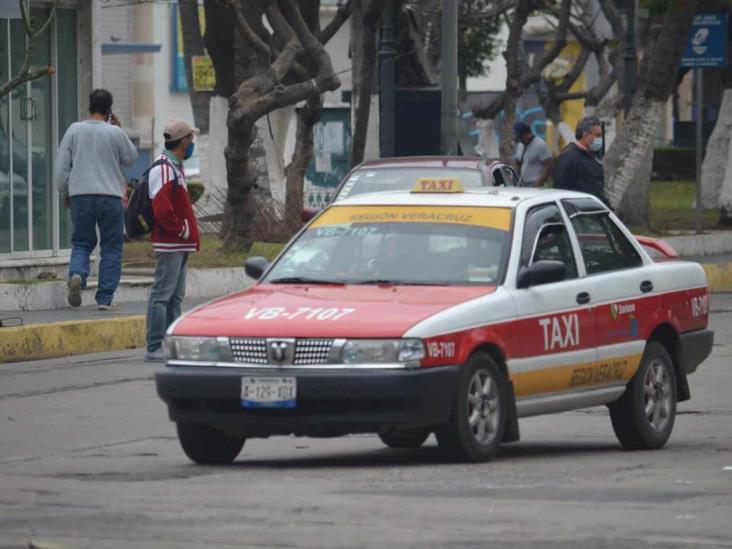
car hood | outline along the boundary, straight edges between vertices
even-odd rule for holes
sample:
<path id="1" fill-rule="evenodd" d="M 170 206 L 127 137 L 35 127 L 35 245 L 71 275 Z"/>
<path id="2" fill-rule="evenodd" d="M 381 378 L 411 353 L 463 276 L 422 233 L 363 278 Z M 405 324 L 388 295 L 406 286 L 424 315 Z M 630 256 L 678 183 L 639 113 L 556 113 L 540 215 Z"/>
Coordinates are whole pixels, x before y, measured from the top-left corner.
<path id="1" fill-rule="evenodd" d="M 182 317 L 174 328 L 174 335 L 262 337 L 325 337 L 354 338 L 401 337 L 410 327 L 430 316 L 463 302 L 494 292 L 495 286 L 314 286 L 292 285 L 267 285 L 261 284 L 243 292 L 226 297 L 198 308 Z"/>

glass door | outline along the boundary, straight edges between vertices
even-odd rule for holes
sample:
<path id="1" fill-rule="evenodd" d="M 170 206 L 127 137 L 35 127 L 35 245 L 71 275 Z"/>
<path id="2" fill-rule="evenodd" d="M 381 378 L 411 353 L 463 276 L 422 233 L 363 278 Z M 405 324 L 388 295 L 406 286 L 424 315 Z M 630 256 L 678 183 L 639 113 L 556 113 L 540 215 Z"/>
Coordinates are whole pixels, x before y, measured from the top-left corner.
<path id="1" fill-rule="evenodd" d="M 33 53 L 32 67 L 54 66 L 57 72 L 51 77 L 43 77 L 18 87 L 0 101 L 0 256 L 20 257 L 57 255 L 58 251 L 69 248 L 71 226 L 69 213 L 60 202 L 53 181 L 53 166 L 57 145 L 69 125 L 78 119 L 78 89 L 76 9 L 58 9 L 49 30 L 37 38 Z M 0 19 L 0 79 L 6 81 L 19 71 L 25 55 L 26 37 L 21 20 Z M 46 8 L 31 8 L 31 14 L 35 21 L 44 21 L 51 11 Z"/>

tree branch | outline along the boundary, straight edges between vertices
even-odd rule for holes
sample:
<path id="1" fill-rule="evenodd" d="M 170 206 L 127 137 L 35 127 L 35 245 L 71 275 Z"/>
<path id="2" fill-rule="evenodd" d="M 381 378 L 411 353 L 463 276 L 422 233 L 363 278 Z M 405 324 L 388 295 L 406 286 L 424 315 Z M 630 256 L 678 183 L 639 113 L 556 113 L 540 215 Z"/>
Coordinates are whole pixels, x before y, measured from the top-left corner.
<path id="1" fill-rule="evenodd" d="M 320 33 L 318 37 L 319 41 L 323 44 L 327 44 L 330 39 L 334 36 L 355 10 L 356 4 L 356 0 L 347 0 L 346 4 L 340 3 L 333 18 Z"/>
<path id="2" fill-rule="evenodd" d="M 234 22 L 239 31 L 242 36 L 251 46 L 257 53 L 260 59 L 269 61 L 270 55 L 270 47 L 256 34 L 247 21 L 242 11 L 241 4 L 236 0 L 218 0 L 223 4 L 230 9 L 234 18 Z"/>
<path id="3" fill-rule="evenodd" d="M 28 41 L 23 62 L 17 74 L 7 82 L 0 86 L 0 97 L 4 97 L 17 87 L 27 82 L 49 75 L 54 74 L 55 70 L 52 66 L 46 66 L 31 72 L 32 56 L 35 45 L 35 41 L 47 30 L 52 20 L 55 15 L 59 0 L 55 0 L 50 12 L 48 16 L 38 30 L 33 29 L 32 19 L 24 0 L 18 0 L 21 11 L 21 16 L 25 33 Z"/>

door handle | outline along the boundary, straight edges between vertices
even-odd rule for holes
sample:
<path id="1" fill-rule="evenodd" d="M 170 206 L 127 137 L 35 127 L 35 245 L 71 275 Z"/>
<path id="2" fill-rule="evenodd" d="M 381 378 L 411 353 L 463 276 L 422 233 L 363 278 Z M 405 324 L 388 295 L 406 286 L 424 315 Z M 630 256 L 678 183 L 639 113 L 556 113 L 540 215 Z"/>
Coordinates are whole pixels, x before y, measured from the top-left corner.
<path id="1" fill-rule="evenodd" d="M 652 281 L 648 280 L 646 280 L 640 283 L 640 290 L 644 293 L 646 293 L 651 292 L 654 288 Z"/>
<path id="2" fill-rule="evenodd" d="M 587 292 L 581 292 L 576 295 L 576 300 L 578 304 L 585 304 L 590 302 L 591 298 L 590 294 Z"/>

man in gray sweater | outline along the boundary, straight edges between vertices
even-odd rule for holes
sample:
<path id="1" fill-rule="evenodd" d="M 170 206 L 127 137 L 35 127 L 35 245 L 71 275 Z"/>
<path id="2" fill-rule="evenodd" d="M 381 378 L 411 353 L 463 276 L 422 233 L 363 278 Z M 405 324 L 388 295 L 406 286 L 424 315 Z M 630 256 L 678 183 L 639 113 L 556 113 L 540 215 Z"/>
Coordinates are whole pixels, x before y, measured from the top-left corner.
<path id="1" fill-rule="evenodd" d="M 106 310 L 113 308 L 113 296 L 120 282 L 124 229 L 123 209 L 127 199 L 125 179 L 121 171 L 121 166 L 131 166 L 137 158 L 137 151 L 120 126 L 120 122 L 112 113 L 112 96 L 108 90 L 96 89 L 89 96 L 89 118 L 82 122 L 73 123 L 68 129 L 59 146 L 55 174 L 55 181 L 65 205 L 70 208 L 73 227 L 72 238 L 72 251 L 69 268 L 69 304 L 77 308 L 81 303 L 81 290 L 85 287 L 90 267 L 90 255 L 97 243 L 97 227 L 99 228 L 101 256 L 98 287 L 95 298 L 99 309 Z"/>

